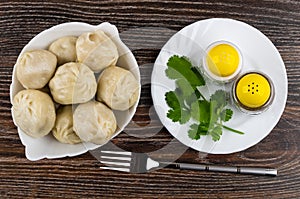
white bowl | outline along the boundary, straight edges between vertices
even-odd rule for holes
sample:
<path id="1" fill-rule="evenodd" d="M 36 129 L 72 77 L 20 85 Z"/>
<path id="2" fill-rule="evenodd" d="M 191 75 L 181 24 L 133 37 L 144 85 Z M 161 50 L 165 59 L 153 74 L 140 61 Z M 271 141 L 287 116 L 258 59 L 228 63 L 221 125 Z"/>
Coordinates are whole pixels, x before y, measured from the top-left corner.
<path id="1" fill-rule="evenodd" d="M 19 59 L 22 54 L 27 51 L 37 49 L 47 49 L 50 44 L 57 39 L 66 36 L 78 36 L 85 32 L 88 32 L 100 29 L 110 36 L 118 48 L 118 51 L 120 56 L 118 60 L 117 65 L 125 68 L 131 71 L 140 83 L 140 74 L 138 65 L 135 58 L 129 49 L 121 40 L 117 28 L 112 24 L 105 22 L 95 26 L 86 23 L 74 22 L 69 23 L 63 23 L 43 31 L 34 37 L 22 50 L 18 58 Z M 25 154 L 28 160 L 38 160 L 44 158 L 59 158 L 69 156 L 76 156 L 97 148 L 101 146 L 90 143 L 84 143 L 72 145 L 70 144 L 64 144 L 59 142 L 53 137 L 51 133 L 44 137 L 36 139 L 31 137 L 26 134 L 18 127 L 18 133 L 22 143 L 25 147 Z M 130 121 L 135 114 L 139 99 L 138 100 L 135 105 L 127 111 L 114 111 L 117 120 L 118 130 L 113 137 L 117 136 L 125 127 Z M 20 91 L 24 89 L 16 77 L 16 64 L 13 70 L 12 83 L 10 87 L 10 99 L 12 104 L 14 96 Z"/>

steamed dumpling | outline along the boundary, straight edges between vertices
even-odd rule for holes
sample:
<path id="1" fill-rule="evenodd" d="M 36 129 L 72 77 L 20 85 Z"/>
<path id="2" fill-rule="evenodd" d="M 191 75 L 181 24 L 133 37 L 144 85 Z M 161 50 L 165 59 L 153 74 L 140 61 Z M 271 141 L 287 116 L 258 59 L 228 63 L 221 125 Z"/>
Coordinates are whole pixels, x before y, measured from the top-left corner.
<path id="1" fill-rule="evenodd" d="M 32 50 L 34 51 L 25 52 L 21 57 L 17 63 L 16 66 L 16 70 L 17 78 L 24 88 L 39 89 L 44 87 L 49 81 L 53 75 L 55 71 L 57 63 L 57 59 L 55 55 L 49 51 L 45 50 Z"/>
<path id="2" fill-rule="evenodd" d="M 49 51 L 50 51 L 57 56 L 57 60 L 59 66 L 68 62 L 75 62 L 76 60 L 76 45 L 77 37 L 73 36 L 67 36 L 58 39 L 52 43 L 49 47 Z"/>
<path id="3" fill-rule="evenodd" d="M 27 134 L 32 137 L 37 138 L 42 137 L 46 135 L 50 132 L 54 125 L 56 118 L 54 103 L 48 94 L 42 92 L 37 90 L 27 89 L 29 90 L 23 90 L 18 93 L 14 96 L 13 103 L 12 112 L 14 120 L 17 126 L 23 130 Z"/>
<path id="4" fill-rule="evenodd" d="M 138 99 L 139 93 L 139 83 L 131 72 L 127 70 L 120 67 L 114 66 L 110 66 L 103 71 L 100 76 L 98 81 L 97 96 L 97 100 L 105 102 L 110 108 L 123 111 L 128 109 L 135 104 Z"/>
<path id="5" fill-rule="evenodd" d="M 73 125 L 74 130 L 81 140 L 88 142 L 92 142 L 96 144 L 103 144 L 107 142 L 112 136 L 116 132 L 117 126 L 116 119 L 112 110 L 103 104 L 99 102 L 95 101 L 91 101 L 78 106 L 75 111 L 73 117 L 74 127 Z"/>
<path id="6" fill-rule="evenodd" d="M 52 128 L 52 133 L 55 138 L 60 142 L 62 143 L 73 144 L 80 143 L 81 141 L 80 139 L 73 130 L 73 114 L 72 107 L 71 105 L 69 106 L 64 106 L 59 108 L 57 112 L 56 120 L 53 130 Z"/>
<path id="7" fill-rule="evenodd" d="M 56 102 L 64 105 L 71 104 L 83 103 L 88 101 L 92 99 L 95 95 L 97 87 L 97 83 L 94 74 L 86 65 L 79 63 L 70 62 L 63 65 L 58 68 L 54 76 L 49 83 L 50 90 L 53 97 Z"/>
<path id="8" fill-rule="evenodd" d="M 79 62 L 83 63 L 88 66 L 91 70 L 95 72 L 99 72 L 103 70 L 105 68 L 111 65 L 115 65 L 117 61 L 118 57 L 118 51 L 116 46 L 112 40 L 102 31 L 98 30 L 94 32 L 85 33 L 80 36 L 79 37 L 76 43 L 76 46 L 77 58 Z"/>

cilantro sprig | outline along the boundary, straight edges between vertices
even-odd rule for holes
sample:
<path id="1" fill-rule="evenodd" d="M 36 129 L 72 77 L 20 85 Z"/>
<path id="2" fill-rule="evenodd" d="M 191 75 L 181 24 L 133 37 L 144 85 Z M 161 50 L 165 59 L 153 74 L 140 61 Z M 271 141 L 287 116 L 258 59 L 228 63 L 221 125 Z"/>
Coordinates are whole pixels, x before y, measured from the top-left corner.
<path id="1" fill-rule="evenodd" d="M 244 133 L 226 126 L 222 123 L 229 121 L 232 117 L 233 113 L 232 109 L 226 108 L 228 104 L 228 93 L 222 90 L 218 90 L 207 99 L 204 97 L 198 89 L 198 87 L 207 85 L 203 77 L 197 67 L 194 67 L 188 58 L 184 56 L 173 55 L 169 59 L 167 63 L 168 68 L 165 71 L 167 77 L 175 81 L 176 85 L 176 89 L 173 91 L 166 92 L 165 97 L 166 102 L 170 108 L 167 113 L 167 117 L 174 122 L 178 122 L 181 124 L 186 124 L 192 117 L 195 123 L 191 125 L 187 135 L 192 139 L 197 140 L 203 136 L 210 135 L 214 141 L 218 141 L 223 133 L 223 128 L 239 134 L 244 134 Z"/>

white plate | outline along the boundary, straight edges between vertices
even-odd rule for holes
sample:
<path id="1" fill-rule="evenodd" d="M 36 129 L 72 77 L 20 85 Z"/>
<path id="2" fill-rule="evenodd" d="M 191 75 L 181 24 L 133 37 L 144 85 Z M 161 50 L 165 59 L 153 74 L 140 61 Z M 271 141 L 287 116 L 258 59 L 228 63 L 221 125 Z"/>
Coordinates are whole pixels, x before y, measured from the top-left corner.
<path id="1" fill-rule="evenodd" d="M 247 24 L 239 21 L 228 19 L 215 18 L 196 22 L 184 28 L 175 34 L 165 45 L 162 49 L 154 65 L 151 82 L 152 82 L 151 90 L 154 105 L 160 119 L 163 124 L 174 137 L 184 144 L 198 151 L 216 154 L 226 154 L 240 151 L 248 148 L 256 144 L 268 135 L 278 122 L 284 110 L 287 97 L 287 77 L 285 67 L 281 57 L 276 48 L 268 38 L 258 30 Z M 173 123 L 166 115 L 169 108 L 165 101 L 164 97 L 166 92 L 175 88 L 175 82 L 169 79 L 165 74 L 166 64 L 170 56 L 175 54 L 188 56 L 194 65 L 200 65 L 202 56 L 208 45 L 216 41 L 224 40 L 234 43 L 240 48 L 243 58 L 243 67 L 241 73 L 252 70 L 256 70 L 268 75 L 274 83 L 275 93 L 275 98 L 268 110 L 258 115 L 248 115 L 239 111 L 234 105 L 229 106 L 234 110 L 233 118 L 224 125 L 246 132 L 244 135 L 235 134 L 224 129 L 221 139 L 217 142 L 213 142 L 210 136 L 205 136 L 196 141 L 189 138 L 187 132 L 192 121 L 186 124 Z M 212 93 L 216 89 L 216 85 L 211 85 L 207 87 L 208 93 Z M 222 89 L 230 89 L 230 85 L 218 85 Z"/>
<path id="2" fill-rule="evenodd" d="M 99 29 L 100 29 L 110 36 L 118 48 L 118 51 L 120 56 L 118 60 L 117 65 L 125 68 L 131 71 L 140 83 L 140 74 L 138 65 L 133 55 L 127 46 L 121 41 L 117 28 L 109 23 L 106 22 L 96 26 L 91 25 L 84 23 L 72 22 L 58 25 L 44 31 L 35 36 L 22 50 L 18 59 L 20 58 L 21 54 L 27 51 L 35 49 L 47 49 L 50 44 L 57 39 L 64 36 L 78 36 L 85 32 L 93 31 Z M 38 160 L 44 158 L 59 158 L 69 156 L 74 156 L 82 154 L 89 150 L 92 150 L 101 146 L 90 143 L 77 144 L 73 145 L 60 143 L 50 134 L 44 137 L 37 139 L 31 137 L 27 135 L 18 127 L 18 133 L 22 143 L 25 147 L 25 155 L 30 160 Z M 119 128 L 113 137 L 117 136 L 125 127 L 131 119 L 136 111 L 139 99 L 138 100 L 135 105 L 127 111 L 114 111 L 116 116 L 117 122 Z M 17 79 L 16 76 L 16 67 L 14 67 L 12 81 L 10 88 L 10 97 L 11 103 L 13 98 L 19 91 L 24 89 Z"/>

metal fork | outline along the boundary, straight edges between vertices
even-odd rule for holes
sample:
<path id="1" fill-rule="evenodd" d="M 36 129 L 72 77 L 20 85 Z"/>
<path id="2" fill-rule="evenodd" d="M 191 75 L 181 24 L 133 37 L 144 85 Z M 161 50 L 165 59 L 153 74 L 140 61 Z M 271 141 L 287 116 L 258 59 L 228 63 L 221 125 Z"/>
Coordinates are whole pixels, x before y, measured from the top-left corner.
<path id="1" fill-rule="evenodd" d="M 105 165 L 99 168 L 135 173 L 144 173 L 156 169 L 166 167 L 171 168 L 193 170 L 209 171 L 220 172 L 224 172 L 246 174 L 266 175 L 273 176 L 277 176 L 277 170 L 273 168 L 250 167 L 228 166 L 209 165 L 203 164 L 176 163 L 166 162 L 159 162 L 152 159 L 145 153 L 135 153 L 124 151 L 117 151 L 101 150 L 98 157 L 100 162 Z"/>

